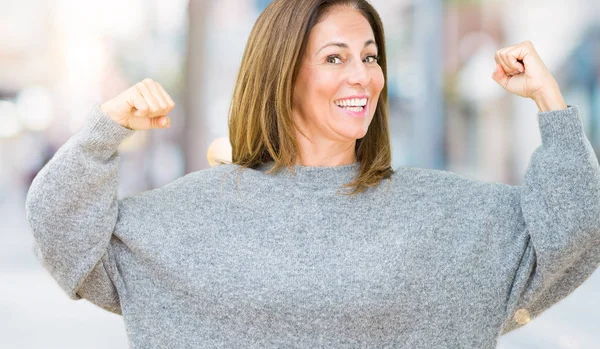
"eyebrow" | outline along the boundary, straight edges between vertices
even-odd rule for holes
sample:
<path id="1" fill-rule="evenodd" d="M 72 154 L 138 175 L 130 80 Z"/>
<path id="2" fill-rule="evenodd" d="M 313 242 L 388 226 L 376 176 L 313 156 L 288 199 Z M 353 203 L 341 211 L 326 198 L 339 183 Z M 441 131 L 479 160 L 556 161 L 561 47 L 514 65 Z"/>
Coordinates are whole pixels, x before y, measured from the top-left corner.
<path id="1" fill-rule="evenodd" d="M 332 46 L 336 46 L 338 47 L 347 49 L 349 47 L 346 43 L 340 42 L 332 42 L 325 45 L 318 50 L 316 54 L 317 54 L 322 50 L 327 47 Z M 376 43 L 374 40 L 370 39 L 371 40 L 366 41 L 364 47 L 366 47 L 372 44 L 376 45 Z"/>

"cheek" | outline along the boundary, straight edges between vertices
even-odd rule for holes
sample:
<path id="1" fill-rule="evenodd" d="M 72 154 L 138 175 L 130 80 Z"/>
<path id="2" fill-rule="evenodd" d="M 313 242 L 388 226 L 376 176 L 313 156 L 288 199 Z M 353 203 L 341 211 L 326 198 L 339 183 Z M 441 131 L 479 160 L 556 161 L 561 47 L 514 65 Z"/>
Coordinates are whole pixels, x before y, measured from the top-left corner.
<path id="1" fill-rule="evenodd" d="M 371 79 L 372 91 L 372 95 L 378 95 L 384 87 L 385 81 L 384 75 L 382 70 L 380 69 L 382 68 L 377 68 L 372 74 Z"/>
<path id="2" fill-rule="evenodd" d="M 299 95 L 304 109 L 322 108 L 324 104 L 328 104 L 334 98 L 338 88 L 339 75 L 331 72 L 316 69 L 305 71 Z"/>
<path id="3" fill-rule="evenodd" d="M 372 97 L 372 102 L 370 102 L 371 108 L 370 113 L 372 117 L 375 113 L 375 111 L 378 104 L 380 94 L 385 84 L 385 80 L 382 69 L 379 67 L 371 72 L 371 82 L 369 87 L 370 91 L 369 91 Z"/>
<path id="4" fill-rule="evenodd" d="M 320 102 L 327 102 L 333 99 L 338 89 L 340 79 L 339 74 L 328 72 L 322 72 L 319 74 L 314 74 L 312 81 L 312 87 L 313 95 L 318 98 Z"/>

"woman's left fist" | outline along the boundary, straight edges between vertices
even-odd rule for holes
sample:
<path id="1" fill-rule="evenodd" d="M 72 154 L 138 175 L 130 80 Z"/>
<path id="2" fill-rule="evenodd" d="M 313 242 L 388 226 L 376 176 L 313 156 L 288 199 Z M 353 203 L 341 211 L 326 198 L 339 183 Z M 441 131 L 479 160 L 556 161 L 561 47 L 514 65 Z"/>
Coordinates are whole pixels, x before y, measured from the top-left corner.
<path id="1" fill-rule="evenodd" d="M 511 93 L 534 100 L 538 99 L 547 91 L 559 89 L 557 83 L 544 64 L 533 45 L 530 41 L 525 41 L 516 45 L 503 48 L 497 51 L 495 55 L 496 69 L 491 77 L 506 90 Z"/>

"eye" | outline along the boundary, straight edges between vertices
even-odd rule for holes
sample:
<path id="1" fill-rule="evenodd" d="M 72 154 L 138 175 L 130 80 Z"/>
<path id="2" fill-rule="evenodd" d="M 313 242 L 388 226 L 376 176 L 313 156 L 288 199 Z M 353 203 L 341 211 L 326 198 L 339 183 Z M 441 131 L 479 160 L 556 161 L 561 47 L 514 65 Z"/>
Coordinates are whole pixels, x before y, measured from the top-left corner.
<path id="1" fill-rule="evenodd" d="M 326 62 L 332 64 L 337 64 L 342 63 L 341 58 L 337 55 L 331 55 L 326 58 Z"/>
<path id="2" fill-rule="evenodd" d="M 376 55 L 370 55 L 365 58 L 365 62 L 368 63 L 377 63 L 379 59 L 380 58 Z"/>

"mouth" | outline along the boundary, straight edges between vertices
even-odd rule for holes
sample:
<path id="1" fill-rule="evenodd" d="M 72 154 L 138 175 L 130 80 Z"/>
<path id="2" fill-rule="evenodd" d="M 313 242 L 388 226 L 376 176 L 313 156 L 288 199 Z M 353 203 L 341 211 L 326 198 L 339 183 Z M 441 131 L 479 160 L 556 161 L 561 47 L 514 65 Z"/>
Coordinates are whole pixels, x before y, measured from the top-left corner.
<path id="1" fill-rule="evenodd" d="M 353 96 L 345 98 L 336 100 L 334 102 L 337 106 L 348 114 L 352 116 L 362 116 L 366 115 L 366 112 L 369 98 L 366 96 Z"/>

